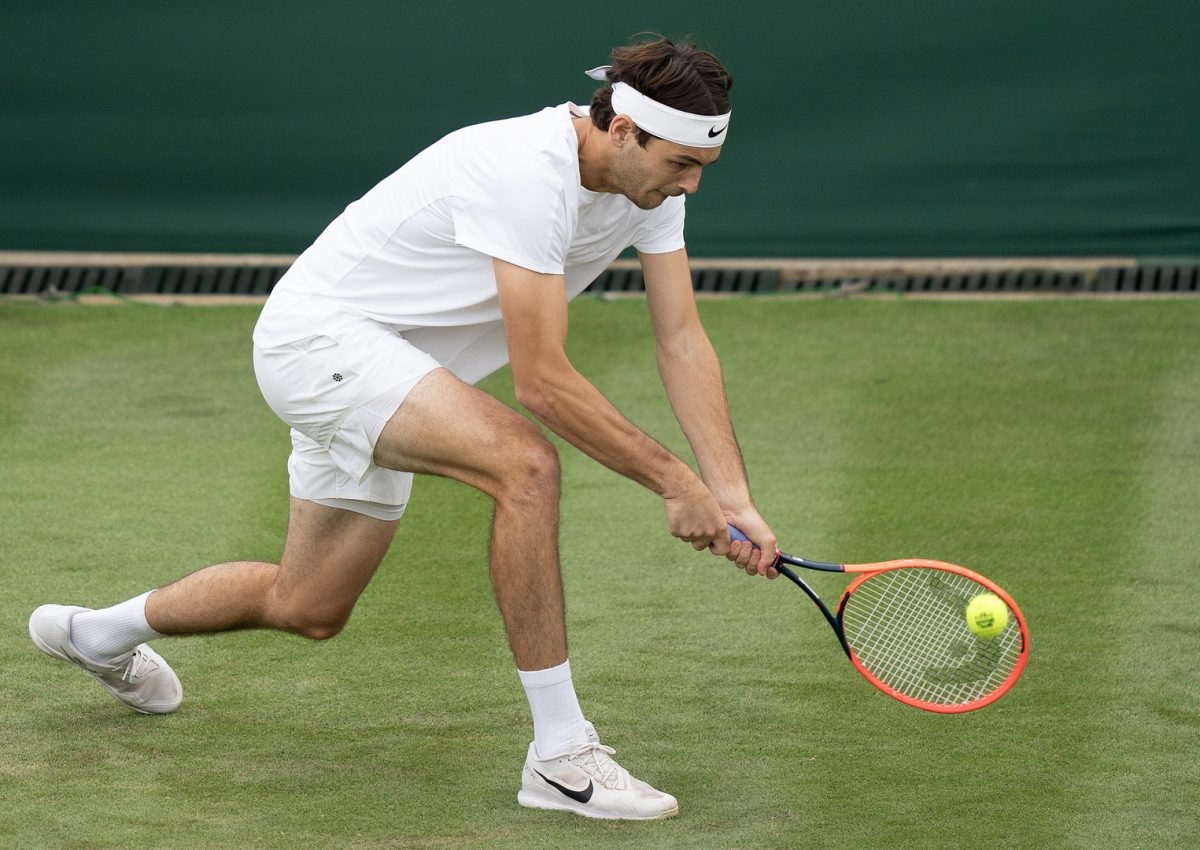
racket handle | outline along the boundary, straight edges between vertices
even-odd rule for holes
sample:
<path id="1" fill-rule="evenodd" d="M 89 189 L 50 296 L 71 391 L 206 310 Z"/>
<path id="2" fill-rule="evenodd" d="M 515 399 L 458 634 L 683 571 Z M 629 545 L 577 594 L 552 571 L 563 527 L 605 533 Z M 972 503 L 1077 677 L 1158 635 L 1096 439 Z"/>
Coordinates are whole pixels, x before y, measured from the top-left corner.
<path id="1" fill-rule="evenodd" d="M 829 572 L 845 572 L 845 566 L 841 564 L 809 560 L 778 551 L 773 566 L 795 581 L 794 575 L 781 566 L 786 563 L 808 569 Z M 731 525 L 727 525 L 731 540 L 744 542 L 750 540 L 741 530 Z M 754 548 L 759 548 L 755 543 Z"/>
<path id="2" fill-rule="evenodd" d="M 760 547 L 749 540 L 748 536 L 737 527 L 726 524 L 732 541 L 751 542 L 754 549 L 759 549 Z M 781 556 L 777 556 L 772 565 L 778 568 L 780 565 Z"/>
<path id="3" fill-rule="evenodd" d="M 739 529 L 731 525 L 727 526 L 731 540 L 744 542 L 750 539 Z"/>

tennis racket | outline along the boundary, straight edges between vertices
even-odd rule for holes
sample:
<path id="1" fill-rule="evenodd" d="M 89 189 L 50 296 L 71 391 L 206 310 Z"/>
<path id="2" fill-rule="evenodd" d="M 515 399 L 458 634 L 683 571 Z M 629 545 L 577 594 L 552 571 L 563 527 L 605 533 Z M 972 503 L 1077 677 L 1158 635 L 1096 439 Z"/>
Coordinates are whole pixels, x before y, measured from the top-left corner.
<path id="1" fill-rule="evenodd" d="M 1002 697 L 1018 680 L 1028 659 L 1029 637 L 1024 619 L 1014 600 L 992 580 L 960 566 L 935 560 L 906 559 L 864 564 L 839 564 L 814 561 L 781 552 L 773 567 L 802 590 L 815 603 L 833 629 L 843 650 L 856 669 L 879 690 L 906 704 L 938 713 L 959 713 L 981 708 Z M 982 638 L 969 628 L 965 609 L 971 601 L 984 592 L 996 595 L 1007 607 L 1007 625 L 996 635 Z M 834 614 L 811 587 L 787 565 L 816 571 L 850 573 L 857 576 L 842 593 Z M 739 529 L 729 526 L 731 539 L 744 541 L 748 539 Z"/>

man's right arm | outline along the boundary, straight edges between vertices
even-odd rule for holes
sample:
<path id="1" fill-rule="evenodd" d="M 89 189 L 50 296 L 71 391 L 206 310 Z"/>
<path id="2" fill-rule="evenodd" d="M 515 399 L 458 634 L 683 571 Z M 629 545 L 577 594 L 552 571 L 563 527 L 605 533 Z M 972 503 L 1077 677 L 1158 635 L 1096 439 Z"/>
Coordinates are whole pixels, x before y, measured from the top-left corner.
<path id="1" fill-rule="evenodd" d="M 568 321 L 565 284 L 561 275 L 540 274 L 500 260 L 493 260 L 517 400 L 549 429 L 597 461 L 662 496 L 671 534 L 702 549 L 721 539 L 726 526 L 718 504 L 706 486 L 683 461 L 632 424 L 610 401 L 572 366 L 565 352 Z"/>

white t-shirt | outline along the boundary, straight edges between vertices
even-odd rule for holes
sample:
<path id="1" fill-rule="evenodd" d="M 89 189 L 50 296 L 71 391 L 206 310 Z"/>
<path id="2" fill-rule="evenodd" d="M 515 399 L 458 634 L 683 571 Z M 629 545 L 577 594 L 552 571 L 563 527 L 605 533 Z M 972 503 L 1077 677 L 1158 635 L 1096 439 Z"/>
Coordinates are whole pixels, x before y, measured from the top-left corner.
<path id="1" fill-rule="evenodd" d="M 654 210 L 642 210 L 621 194 L 591 192 L 580 185 L 577 136 L 571 120 L 587 111 L 568 103 L 530 115 L 467 127 L 444 137 L 386 178 L 334 220 L 278 282 L 254 332 L 254 342 L 264 348 L 309 336 L 329 311 L 351 311 L 387 324 L 471 383 L 507 362 L 492 256 L 540 273 L 564 275 L 568 299 L 577 296 L 629 245 L 644 253 L 665 253 L 683 248 L 684 197 L 670 198 Z"/>

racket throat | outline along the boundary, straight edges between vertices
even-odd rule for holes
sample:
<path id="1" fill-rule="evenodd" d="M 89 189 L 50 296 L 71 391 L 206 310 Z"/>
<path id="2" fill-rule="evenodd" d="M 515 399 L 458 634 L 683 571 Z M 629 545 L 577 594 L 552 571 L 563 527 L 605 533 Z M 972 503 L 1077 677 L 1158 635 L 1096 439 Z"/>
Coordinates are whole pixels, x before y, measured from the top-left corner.
<path id="1" fill-rule="evenodd" d="M 847 657 L 851 659 L 851 652 L 843 632 L 841 621 L 841 613 L 835 618 L 826 605 L 811 587 L 786 566 L 778 561 L 775 566 L 781 574 L 798 586 L 813 602 L 818 608 L 833 630 L 841 646 Z"/>
<path id="2" fill-rule="evenodd" d="M 836 618 L 830 616 L 826 610 L 826 615 L 834 629 L 840 644 L 848 659 L 853 659 L 852 653 L 845 636 L 842 618 L 842 609 L 839 608 Z"/>

